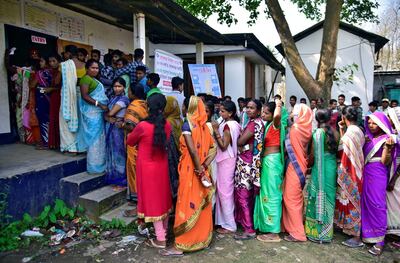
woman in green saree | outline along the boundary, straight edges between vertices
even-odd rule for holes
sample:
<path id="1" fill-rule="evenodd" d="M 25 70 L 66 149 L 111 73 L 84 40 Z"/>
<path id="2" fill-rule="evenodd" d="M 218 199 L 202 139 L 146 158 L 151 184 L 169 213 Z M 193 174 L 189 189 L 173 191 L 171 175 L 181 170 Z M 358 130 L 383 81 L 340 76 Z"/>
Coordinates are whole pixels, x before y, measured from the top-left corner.
<path id="1" fill-rule="evenodd" d="M 329 123 L 331 112 L 326 109 L 322 109 L 316 111 L 316 119 L 318 122 L 318 129 L 314 130 L 309 163 L 312 167 L 311 179 L 308 185 L 308 200 L 306 212 L 305 230 L 307 238 L 312 242 L 327 243 L 331 242 L 333 235 L 333 224 L 335 204 L 337 166 L 336 155 L 339 136 L 336 130 L 330 128 Z"/>

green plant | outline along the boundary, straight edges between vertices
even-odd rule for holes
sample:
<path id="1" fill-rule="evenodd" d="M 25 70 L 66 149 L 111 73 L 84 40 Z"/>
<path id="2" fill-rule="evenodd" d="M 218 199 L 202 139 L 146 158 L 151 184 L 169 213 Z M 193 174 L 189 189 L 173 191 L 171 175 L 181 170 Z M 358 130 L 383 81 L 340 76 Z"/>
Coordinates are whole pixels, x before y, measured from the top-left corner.
<path id="1" fill-rule="evenodd" d="M 83 211 L 83 208 L 79 206 L 74 208 L 68 208 L 63 200 L 56 199 L 53 206 L 48 205 L 44 207 L 43 211 L 36 218 L 32 218 L 29 214 L 25 213 L 23 216 L 22 220 L 16 221 L 6 225 L 1 225 L 0 232 L 0 251 L 5 251 L 12 250 L 29 245 L 32 238 L 27 238 L 21 239 L 20 235 L 24 231 L 33 227 L 37 227 L 43 229 L 47 228 L 52 225 L 61 224 L 67 220 L 73 220 L 77 215 L 81 215 Z M 44 238 L 40 238 L 37 240 L 45 240 Z"/>
<path id="2" fill-rule="evenodd" d="M 342 67 L 338 68 L 335 68 L 335 71 L 333 76 L 333 80 L 335 84 L 339 87 L 339 86 L 349 84 L 349 83 L 353 84 L 354 77 L 354 73 L 357 71 L 358 71 L 359 66 L 355 63 L 351 63 L 353 64 L 346 65 Z"/>

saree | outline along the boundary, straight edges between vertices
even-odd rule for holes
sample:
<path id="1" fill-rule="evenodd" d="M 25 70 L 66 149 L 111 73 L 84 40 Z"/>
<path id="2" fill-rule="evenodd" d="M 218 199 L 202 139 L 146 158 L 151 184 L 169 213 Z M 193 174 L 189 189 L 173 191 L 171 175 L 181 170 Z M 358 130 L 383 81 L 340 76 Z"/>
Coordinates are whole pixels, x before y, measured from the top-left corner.
<path id="1" fill-rule="evenodd" d="M 398 178 L 395 184 L 393 191 L 387 192 L 388 220 L 387 234 L 392 234 L 400 236 L 400 178 Z M 397 134 L 397 143 L 396 166 L 395 170 L 397 170 L 400 164 L 400 107 L 393 108 L 389 108 L 388 115 L 392 122 L 394 127 Z M 395 176 L 395 172 L 391 173 L 389 181 Z"/>
<path id="2" fill-rule="evenodd" d="M 60 146 L 60 138 L 59 119 L 59 115 L 61 99 L 61 72 L 57 69 L 52 69 L 52 82 L 51 87 L 56 89 L 51 92 L 50 97 L 49 121 L 48 140 L 48 147 L 52 149 L 58 149 Z"/>
<path id="3" fill-rule="evenodd" d="M 285 144 L 287 152 L 288 151 L 289 161 L 283 184 L 283 195 L 282 218 L 282 230 L 288 232 L 291 236 L 300 241 L 306 241 L 306 237 L 303 222 L 303 209 L 304 203 L 303 192 L 304 182 L 302 179 L 307 169 L 307 150 L 312 134 L 312 112 L 310 108 L 304 104 L 297 104 L 294 109 L 294 111 L 297 116 L 294 121 L 294 123 L 290 129 Z"/>
<path id="4" fill-rule="evenodd" d="M 262 141 L 264 128 L 261 118 L 251 119 L 245 125 L 245 130 L 249 129 L 254 133 L 253 140 L 253 149 L 243 152 L 239 154 L 236 162 L 235 179 L 235 218 L 236 222 L 242 226 L 246 233 L 253 233 L 255 232 L 253 224 L 254 204 L 254 186 L 260 187 L 260 174 L 261 160 L 260 160 L 263 142 Z"/>
<path id="5" fill-rule="evenodd" d="M 361 229 L 361 207 L 360 202 L 362 191 L 362 178 L 364 162 L 364 155 L 362 149 L 365 142 L 364 134 L 358 126 L 354 125 L 350 125 L 341 140 L 339 145 L 340 161 L 337 172 L 337 185 L 336 202 L 334 222 L 339 228 L 343 229 L 343 233 L 353 236 L 359 237 Z"/>
<path id="6" fill-rule="evenodd" d="M 381 157 L 383 150 L 383 146 L 387 139 L 392 133 L 390 121 L 384 113 L 377 111 L 366 117 L 365 126 L 366 133 L 369 139 L 365 144 L 363 149 L 365 158 L 365 163 L 363 175 L 363 191 L 361 197 L 361 214 L 362 238 L 365 243 L 376 243 L 383 242 L 384 240 L 387 229 L 387 214 L 386 191 L 389 175 L 389 168 L 381 162 Z M 382 130 L 385 133 L 375 139 L 369 128 L 368 123 L 370 117 Z"/>
<path id="7" fill-rule="evenodd" d="M 176 248 L 185 252 L 199 250 L 208 247 L 212 239 L 213 224 L 212 219 L 212 206 L 211 201 L 213 192 L 213 188 L 205 188 L 194 171 L 194 165 L 183 135 L 180 139 L 180 149 L 182 154 L 178 168 L 179 174 L 179 183 L 174 225 L 175 243 Z M 214 142 L 206 125 L 207 117 L 204 104 L 199 97 L 191 96 L 187 117 L 191 135 L 201 163 L 208 157 L 210 149 L 213 147 Z M 204 172 L 209 176 L 207 171 Z"/>
<path id="8" fill-rule="evenodd" d="M 223 140 L 224 130 L 226 125 L 228 126 L 231 138 L 231 142 L 227 149 L 223 151 L 218 147 L 215 161 L 217 165 L 216 196 L 215 223 L 223 228 L 234 232 L 237 228 L 234 215 L 235 206 L 234 201 L 234 184 L 235 168 L 237 156 L 237 141 L 240 135 L 241 127 L 236 121 L 228 121 L 220 124 L 219 129 L 219 134 L 222 134 L 222 138 Z"/>
<path id="9" fill-rule="evenodd" d="M 165 117 L 171 125 L 174 139 L 177 148 L 179 149 L 179 139 L 181 135 L 181 131 L 183 122 L 181 118 L 181 114 L 180 107 L 176 98 L 172 96 L 166 96 L 167 103 L 165 108 L 164 111 L 164 115 Z"/>
<path id="10" fill-rule="evenodd" d="M 321 242 L 330 242 L 333 237 L 333 222 L 335 205 L 336 187 L 336 176 L 337 172 L 336 155 L 329 152 L 327 150 L 326 144 L 327 136 L 323 128 L 318 128 L 313 132 L 314 154 L 314 164 L 312 168 L 311 180 L 308 185 L 308 199 L 306 211 L 305 229 L 306 235 L 310 240 Z"/>
<path id="11" fill-rule="evenodd" d="M 133 146 L 127 145 L 126 148 L 127 153 L 126 166 L 126 170 L 128 186 L 128 194 L 131 200 L 133 197 L 131 196 L 137 192 L 136 183 L 136 168 L 137 150 L 137 146 Z M 139 122 L 147 118 L 148 114 L 146 101 L 142 100 L 134 99 L 128 107 L 124 117 L 125 123 L 131 123 L 136 126 Z"/>
<path id="12" fill-rule="evenodd" d="M 50 70 L 46 69 L 42 69 L 37 71 L 35 75 L 35 81 L 37 85 L 35 88 L 36 109 L 36 114 L 39 122 L 40 132 L 40 142 L 43 147 L 48 147 L 49 128 L 49 124 L 50 116 L 49 117 L 50 109 L 50 98 L 51 94 L 44 93 L 40 92 L 42 88 L 50 88 L 52 81 L 52 75 Z"/>
<path id="13" fill-rule="evenodd" d="M 260 183 L 260 194 L 256 196 L 255 200 L 254 217 L 254 228 L 264 233 L 281 233 L 282 202 L 282 188 L 284 169 L 284 141 L 286 133 L 288 115 L 286 109 L 282 108 L 280 128 L 279 126 L 280 134 L 280 152 L 269 154 L 263 157 L 262 161 Z M 264 144 L 267 135 L 269 129 L 273 128 L 273 124 L 271 121 L 266 127 L 263 138 Z"/>
<path id="14" fill-rule="evenodd" d="M 60 148 L 61 152 L 79 152 L 77 144 L 77 135 L 79 122 L 78 115 L 78 104 L 77 89 L 77 77 L 76 68 L 73 60 L 68 60 L 61 63 L 62 84 L 61 93 L 61 103 L 59 115 L 60 141 Z"/>
<path id="15" fill-rule="evenodd" d="M 116 123 L 112 123 L 106 122 L 106 140 L 106 173 L 105 180 L 107 184 L 122 186 L 127 186 L 126 167 L 126 158 L 125 137 L 123 128 L 117 127 Z M 122 121 L 123 117 L 125 114 L 126 109 L 129 104 L 129 99 L 125 95 L 113 96 L 110 101 L 108 105 L 110 112 L 114 106 L 117 105 L 121 107 L 118 113 L 116 113 L 115 117 L 118 121 Z"/>
<path id="16" fill-rule="evenodd" d="M 77 138 L 79 149 L 87 150 L 87 173 L 103 173 L 106 168 L 106 156 L 105 131 L 103 113 L 102 109 L 86 102 L 81 96 L 79 100 L 80 120 Z M 97 87 L 89 94 L 91 98 L 102 104 L 108 104 L 108 99 L 105 94 L 103 85 L 96 79 Z"/>

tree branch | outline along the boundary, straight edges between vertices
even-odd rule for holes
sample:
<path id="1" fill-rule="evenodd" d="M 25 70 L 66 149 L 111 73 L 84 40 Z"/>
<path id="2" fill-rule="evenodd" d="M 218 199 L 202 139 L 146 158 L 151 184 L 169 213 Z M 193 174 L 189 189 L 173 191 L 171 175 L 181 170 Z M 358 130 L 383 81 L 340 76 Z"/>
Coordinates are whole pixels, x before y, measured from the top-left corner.
<path id="1" fill-rule="evenodd" d="M 343 0 L 327 0 L 325 14 L 325 19 L 323 27 L 323 34 L 319 62 L 316 75 L 316 79 L 322 88 L 323 92 L 322 96 L 326 101 L 330 99 L 331 95 L 331 88 L 333 84 L 333 77 L 335 69 L 335 65 L 337 48 L 337 43 L 340 20 L 340 15 L 343 3 Z"/>
<path id="2" fill-rule="evenodd" d="M 267 6 L 281 40 L 282 45 L 286 56 L 286 58 L 296 79 L 305 92 L 309 99 L 316 98 L 319 93 L 321 92 L 321 88 L 317 81 L 315 80 L 306 67 L 299 53 L 287 22 L 281 7 L 278 0 L 265 0 Z"/>

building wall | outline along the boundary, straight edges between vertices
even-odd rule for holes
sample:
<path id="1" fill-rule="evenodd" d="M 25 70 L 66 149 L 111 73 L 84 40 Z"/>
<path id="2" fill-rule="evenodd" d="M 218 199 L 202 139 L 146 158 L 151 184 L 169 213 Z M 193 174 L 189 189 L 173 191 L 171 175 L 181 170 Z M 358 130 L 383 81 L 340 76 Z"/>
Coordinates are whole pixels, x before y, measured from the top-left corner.
<path id="1" fill-rule="evenodd" d="M 15 0 L 0 0 L 0 112 L 2 113 L 0 116 L 0 134 L 10 132 L 7 81 L 6 71 L 4 66 L 5 40 L 4 24 L 8 24 L 41 32 L 58 37 L 60 32 L 59 27 L 50 26 L 44 30 L 33 26 L 27 26 L 24 14 L 26 4 L 40 7 L 42 9 L 34 9 L 37 11 L 30 15 L 40 17 L 50 17 L 45 13 L 52 13 L 52 23 L 56 13 L 61 15 L 75 18 L 83 21 L 83 33 L 82 41 L 78 41 L 67 37 L 60 37 L 63 39 L 82 43 L 90 45 L 104 53 L 108 52 L 108 48 L 115 49 L 119 49 L 127 53 L 133 53 L 133 33 L 131 32 L 78 13 L 40 0 L 35 1 L 23 0 L 19 1 Z"/>
<path id="2" fill-rule="evenodd" d="M 336 62 L 336 68 L 340 68 L 354 63 L 358 65 L 358 70 L 354 74 L 354 79 L 353 83 L 342 84 L 338 87 L 334 82 L 332 89 L 332 98 L 337 98 L 338 95 L 342 93 L 346 95 L 346 103 L 350 105 L 351 97 L 356 96 L 361 97 L 363 110 L 368 111 L 368 104 L 373 98 L 374 44 L 348 32 L 343 30 L 339 30 L 338 39 L 338 46 Z M 322 28 L 312 34 L 296 43 L 304 63 L 314 77 L 315 76 L 318 64 L 320 50 L 322 39 Z M 286 66 L 286 101 L 287 105 L 291 95 L 297 96 L 298 100 L 303 97 L 307 98 L 294 76 L 289 66 Z"/>
<path id="3" fill-rule="evenodd" d="M 381 73 L 381 75 L 379 71 L 374 73 L 374 89 L 373 98 L 376 100 L 380 101 L 383 97 L 387 97 L 387 93 L 386 95 L 384 91 L 385 84 L 394 84 L 397 89 L 400 89 L 400 71 L 394 72 L 391 74 L 387 74 Z M 389 98 L 391 99 L 395 99 L 400 100 L 400 98 Z"/>
<path id="4" fill-rule="evenodd" d="M 241 55 L 226 55 L 225 58 L 225 94 L 231 96 L 235 102 L 239 97 L 245 97 L 245 56 Z"/>

